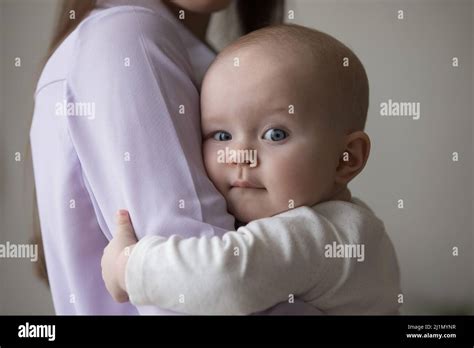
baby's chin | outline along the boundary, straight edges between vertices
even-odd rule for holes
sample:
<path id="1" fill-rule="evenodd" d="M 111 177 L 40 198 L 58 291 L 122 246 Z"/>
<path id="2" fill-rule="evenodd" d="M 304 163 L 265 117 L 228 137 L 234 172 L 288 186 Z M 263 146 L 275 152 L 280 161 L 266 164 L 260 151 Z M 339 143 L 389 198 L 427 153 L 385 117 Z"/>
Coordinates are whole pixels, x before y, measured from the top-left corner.
<path id="1" fill-rule="evenodd" d="M 264 207 L 253 205 L 238 204 L 233 206 L 231 204 L 229 207 L 229 211 L 235 218 L 237 220 L 242 223 L 246 224 L 252 221 L 264 218 L 270 217 L 279 213 L 279 211 L 274 211 L 270 210 L 267 205 L 266 209 L 261 209 Z"/>
<path id="2" fill-rule="evenodd" d="M 252 221 L 264 218 L 271 216 L 262 212 L 250 212 L 243 210 L 242 211 L 238 210 L 230 209 L 230 213 L 234 216 L 236 220 L 244 224 L 246 224 Z"/>
<path id="3" fill-rule="evenodd" d="M 224 198 L 225 197 L 229 211 L 239 222 L 246 223 L 256 220 L 273 216 L 283 212 L 289 209 L 286 204 L 277 204 L 267 190 L 250 190 L 232 189 L 229 191 L 225 192 Z"/>

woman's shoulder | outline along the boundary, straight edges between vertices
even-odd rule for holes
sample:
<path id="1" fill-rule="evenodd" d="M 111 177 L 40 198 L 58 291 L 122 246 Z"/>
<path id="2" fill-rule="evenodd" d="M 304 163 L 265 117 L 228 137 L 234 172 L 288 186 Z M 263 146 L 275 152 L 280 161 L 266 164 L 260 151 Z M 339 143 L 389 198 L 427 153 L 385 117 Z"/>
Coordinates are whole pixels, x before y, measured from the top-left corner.
<path id="1" fill-rule="evenodd" d="M 112 62 L 120 61 L 125 64 L 129 61 L 131 65 L 138 55 L 142 55 L 140 61 L 152 59 L 158 54 L 160 60 L 165 57 L 179 66 L 181 70 L 188 71 L 189 64 L 186 48 L 179 34 L 179 23 L 175 23 L 166 15 L 156 10 L 141 6 L 124 5 L 94 9 L 68 36 L 50 57 L 44 68 L 38 83 L 37 92 L 52 81 L 68 80 L 78 74 L 86 76 L 94 71 L 93 67 L 99 67 L 103 70 L 112 73 L 116 66 Z"/>
<path id="2" fill-rule="evenodd" d="M 77 42 L 80 47 L 97 44 L 101 47 L 108 48 L 121 48 L 128 43 L 136 43 L 137 40 L 150 42 L 161 46 L 166 45 L 171 43 L 174 47 L 182 45 L 181 39 L 179 33 L 179 24 L 174 21 L 166 15 L 154 9 L 141 6 L 131 5 L 125 5 L 106 8 L 99 8 L 95 10 L 79 24 L 76 30 Z"/>
<path id="3" fill-rule="evenodd" d="M 123 72 L 125 67 L 129 71 L 156 71 L 158 66 L 160 70 L 169 69 L 191 77 L 193 72 L 187 49 L 179 34 L 179 23 L 174 23 L 163 15 L 145 7 L 131 6 L 116 6 L 111 8 L 95 10 L 90 16 L 83 20 L 75 31 L 72 57 L 70 61 L 67 79 L 72 84 L 79 81 L 97 80 L 102 83 L 111 79 L 117 81 L 117 72 Z M 139 74 L 126 74 L 121 81 L 129 83 L 134 79 L 143 79 Z"/>

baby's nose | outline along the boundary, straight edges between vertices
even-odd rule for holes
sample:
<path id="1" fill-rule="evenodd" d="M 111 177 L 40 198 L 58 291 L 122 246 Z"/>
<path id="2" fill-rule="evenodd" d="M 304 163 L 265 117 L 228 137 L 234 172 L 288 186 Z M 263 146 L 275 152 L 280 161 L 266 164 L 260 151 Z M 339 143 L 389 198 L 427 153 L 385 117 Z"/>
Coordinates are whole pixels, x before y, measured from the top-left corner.
<path id="1" fill-rule="evenodd" d="M 243 156 L 241 157 L 233 158 L 231 162 L 233 164 L 238 165 L 242 165 L 249 164 L 252 162 L 247 157 Z"/>
<path id="2" fill-rule="evenodd" d="M 230 159 L 229 163 L 233 165 L 240 166 L 248 166 L 252 168 L 257 166 L 257 150 L 253 149 L 232 149 L 233 153 L 231 153 L 229 159 Z"/>

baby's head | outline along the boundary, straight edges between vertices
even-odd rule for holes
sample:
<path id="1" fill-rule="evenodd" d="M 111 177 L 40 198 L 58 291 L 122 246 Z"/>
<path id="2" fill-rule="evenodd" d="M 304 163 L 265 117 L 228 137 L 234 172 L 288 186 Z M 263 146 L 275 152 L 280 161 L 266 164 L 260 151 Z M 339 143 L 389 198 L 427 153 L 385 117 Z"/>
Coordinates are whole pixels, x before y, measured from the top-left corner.
<path id="1" fill-rule="evenodd" d="M 311 206 L 317 203 L 337 198 L 347 185 L 364 167 L 370 150 L 369 137 L 363 132 L 368 108 L 368 83 L 365 71 L 360 61 L 350 49 L 329 35 L 300 26 L 282 25 L 259 30 L 245 36 L 233 43 L 221 52 L 208 70 L 203 82 L 201 100 L 204 162 L 210 178 L 226 199 L 229 210 L 238 220 L 245 222 L 274 215 L 294 207 L 305 205 Z"/>

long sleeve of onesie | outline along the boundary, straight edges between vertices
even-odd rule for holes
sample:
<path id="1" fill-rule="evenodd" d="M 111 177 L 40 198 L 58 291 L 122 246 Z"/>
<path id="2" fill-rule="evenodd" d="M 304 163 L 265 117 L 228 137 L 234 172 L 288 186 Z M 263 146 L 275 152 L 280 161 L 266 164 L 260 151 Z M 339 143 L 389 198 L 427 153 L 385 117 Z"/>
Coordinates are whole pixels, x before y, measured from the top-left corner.
<path id="1" fill-rule="evenodd" d="M 397 296 L 400 292 L 399 269 L 393 246 L 385 231 L 383 223 L 366 207 L 348 202 L 330 201 L 311 207 L 300 207 L 275 216 L 254 221 L 234 231 L 229 231 L 222 236 L 183 238 L 177 235 L 166 238 L 158 236 L 148 236 L 139 241 L 130 256 L 126 272 L 126 284 L 131 302 L 137 305 L 152 304 L 176 311 L 191 314 L 249 314 L 263 310 L 294 297 L 311 304 L 327 314 L 393 314 L 398 312 Z"/>

